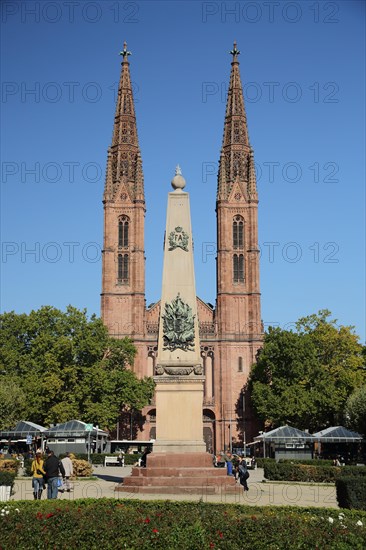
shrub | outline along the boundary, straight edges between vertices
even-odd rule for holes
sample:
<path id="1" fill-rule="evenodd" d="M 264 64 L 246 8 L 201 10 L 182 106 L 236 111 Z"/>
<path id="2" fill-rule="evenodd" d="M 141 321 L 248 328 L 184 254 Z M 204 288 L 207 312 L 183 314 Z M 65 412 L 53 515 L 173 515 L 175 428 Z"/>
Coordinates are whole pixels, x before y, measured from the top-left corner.
<path id="1" fill-rule="evenodd" d="M 346 510 L 340 514 L 337 510 L 288 507 L 263 507 L 192 502 L 146 501 L 107 499 L 86 499 L 74 501 L 21 501 L 8 503 L 7 513 L 0 517 L 1 531 L 1 547 L 5 550 L 13 548 L 51 548 L 64 549 L 77 548 L 83 550 L 127 548 L 132 549 L 141 548 L 145 549 L 156 548 L 195 550 L 199 548 L 221 550 L 264 549 L 268 548 L 286 550 L 299 549 L 306 550 L 320 547 L 324 550 L 363 549 L 366 545 L 366 512 Z"/>
<path id="2" fill-rule="evenodd" d="M 8 486 L 13 487 L 16 474 L 15 472 L 7 471 L 0 471 L 0 486 Z"/>
<path id="3" fill-rule="evenodd" d="M 91 464 L 85 460 L 81 460 L 73 458 L 72 460 L 73 468 L 73 476 L 80 477 L 89 477 L 93 474 L 93 469 Z"/>
<path id="4" fill-rule="evenodd" d="M 14 459 L 0 459 L 0 472 L 3 471 L 8 471 L 13 472 L 17 474 L 19 466 L 19 464 L 18 460 Z"/>
<path id="5" fill-rule="evenodd" d="M 336 480 L 336 492 L 338 504 L 342 508 L 357 509 L 366 511 L 366 477 L 358 478 L 354 476 L 344 477 L 342 476 Z"/>

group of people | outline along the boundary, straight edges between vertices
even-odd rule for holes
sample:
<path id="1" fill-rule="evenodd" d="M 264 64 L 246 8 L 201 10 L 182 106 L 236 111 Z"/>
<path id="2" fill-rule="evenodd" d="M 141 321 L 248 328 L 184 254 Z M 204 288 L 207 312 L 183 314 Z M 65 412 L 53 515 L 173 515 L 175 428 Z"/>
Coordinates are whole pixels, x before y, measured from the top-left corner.
<path id="1" fill-rule="evenodd" d="M 57 499 L 58 491 L 71 491 L 72 489 L 70 482 L 70 478 L 73 474 L 73 465 L 70 457 L 70 453 L 66 453 L 66 456 L 61 460 L 56 456 L 52 450 L 46 450 L 47 457 L 44 461 L 42 450 L 38 449 L 31 466 L 33 494 L 35 500 L 40 500 L 46 483 L 47 485 L 47 499 Z"/>
<path id="2" fill-rule="evenodd" d="M 233 475 L 235 478 L 243 487 L 244 492 L 249 490 L 247 481 L 249 477 L 248 465 L 247 461 L 244 457 L 240 458 L 235 455 L 234 456 L 229 452 L 225 453 L 219 453 L 219 455 L 215 456 L 213 460 L 214 466 L 218 467 L 226 463 L 227 475 Z M 256 460 L 253 456 L 250 460 L 250 465 L 251 469 L 256 469 Z"/>

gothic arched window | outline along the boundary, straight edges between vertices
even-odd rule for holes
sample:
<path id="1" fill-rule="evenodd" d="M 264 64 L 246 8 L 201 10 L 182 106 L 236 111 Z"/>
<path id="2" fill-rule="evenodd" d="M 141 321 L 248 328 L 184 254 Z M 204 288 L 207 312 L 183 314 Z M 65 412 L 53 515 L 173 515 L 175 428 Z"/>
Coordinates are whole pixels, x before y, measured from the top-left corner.
<path id="1" fill-rule="evenodd" d="M 240 357 L 238 359 L 238 372 L 243 372 L 243 359 L 244 358 Z"/>
<path id="2" fill-rule="evenodd" d="M 117 273 L 118 282 L 123 283 L 127 283 L 128 281 L 129 274 L 128 273 L 129 263 L 129 259 L 128 254 L 118 254 L 118 275 Z"/>
<path id="3" fill-rule="evenodd" d="M 244 219 L 240 216 L 238 215 L 234 217 L 233 224 L 233 247 L 236 249 L 243 249 L 244 247 Z"/>
<path id="4" fill-rule="evenodd" d="M 244 255 L 242 254 L 234 254 L 233 259 L 233 282 L 236 283 L 243 283 L 244 281 Z"/>
<path id="5" fill-rule="evenodd" d="M 121 216 L 123 217 L 119 218 L 118 225 L 118 247 L 121 248 L 127 248 L 129 244 L 129 218 L 126 216 Z"/>

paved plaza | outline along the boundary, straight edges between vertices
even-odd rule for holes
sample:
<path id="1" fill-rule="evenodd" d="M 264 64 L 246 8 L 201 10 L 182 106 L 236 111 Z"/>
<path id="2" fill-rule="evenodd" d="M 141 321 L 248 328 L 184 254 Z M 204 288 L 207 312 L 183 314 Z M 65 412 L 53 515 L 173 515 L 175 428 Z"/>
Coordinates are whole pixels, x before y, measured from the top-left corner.
<path id="1" fill-rule="evenodd" d="M 123 493 L 115 490 L 124 477 L 130 476 L 132 467 L 94 466 L 94 475 L 98 479 L 73 482 L 73 492 L 59 493 L 58 500 L 73 500 L 81 498 L 104 498 L 155 500 L 196 501 L 201 499 L 205 502 L 217 502 L 242 504 L 259 506 L 274 505 L 284 505 L 308 507 L 312 506 L 319 507 L 338 508 L 335 486 L 330 484 L 283 483 L 263 481 L 263 469 L 259 468 L 250 472 L 249 485 L 249 492 L 245 493 L 241 491 L 237 494 L 207 494 L 203 486 L 201 494 L 175 495 L 167 495 Z M 33 500 L 31 478 L 18 478 L 15 483 L 15 493 L 10 500 Z M 43 493 L 43 499 L 46 499 L 46 489 Z"/>

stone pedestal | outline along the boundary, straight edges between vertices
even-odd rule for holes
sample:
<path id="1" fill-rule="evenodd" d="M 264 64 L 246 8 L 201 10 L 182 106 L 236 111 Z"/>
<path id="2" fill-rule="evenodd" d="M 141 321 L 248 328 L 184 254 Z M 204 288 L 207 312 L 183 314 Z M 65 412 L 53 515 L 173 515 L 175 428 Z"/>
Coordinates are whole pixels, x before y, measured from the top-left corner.
<path id="1" fill-rule="evenodd" d="M 235 478 L 227 475 L 226 468 L 214 468 L 211 454 L 198 452 L 190 453 L 158 453 L 154 452 L 147 456 L 147 468 L 133 467 L 131 477 L 125 478 L 124 483 L 118 486 L 116 490 L 128 493 L 155 494 L 198 494 L 204 496 L 209 494 L 242 493 L 242 487 L 236 483 Z"/>
<path id="2" fill-rule="evenodd" d="M 206 448 L 202 438 L 202 410 L 203 390 L 204 378 L 195 376 L 195 378 L 186 377 L 184 378 L 175 377 L 161 380 L 156 377 L 156 400 L 157 422 L 157 439 L 154 445 L 154 453 L 190 453 L 194 452 L 205 453 Z"/>

